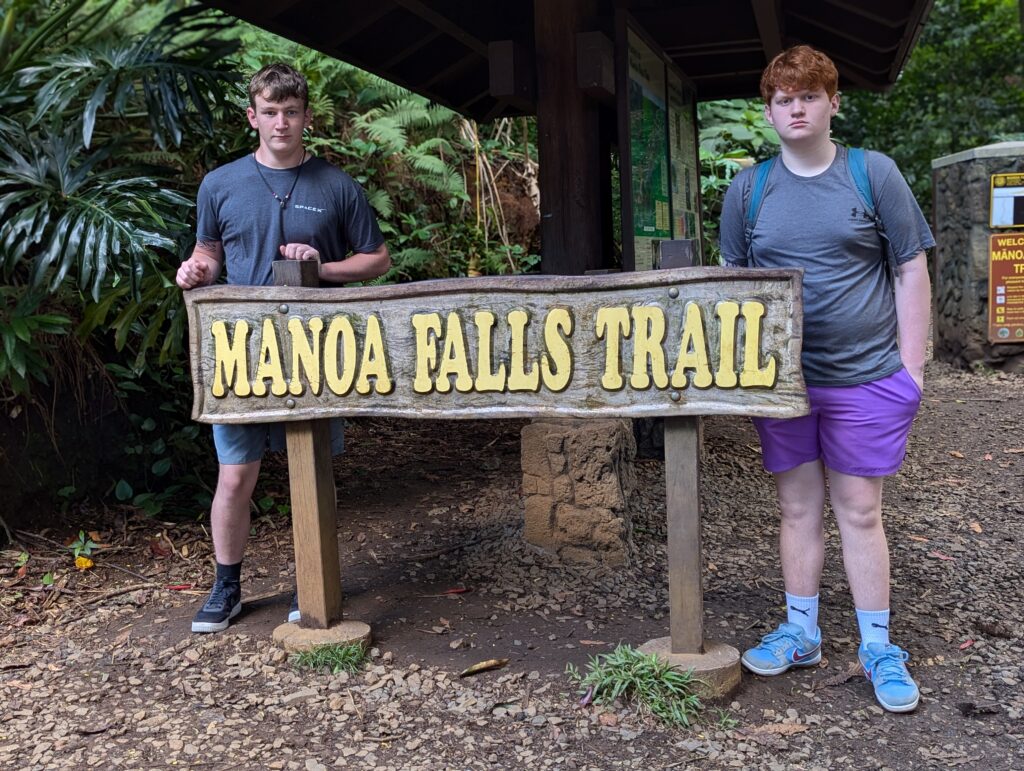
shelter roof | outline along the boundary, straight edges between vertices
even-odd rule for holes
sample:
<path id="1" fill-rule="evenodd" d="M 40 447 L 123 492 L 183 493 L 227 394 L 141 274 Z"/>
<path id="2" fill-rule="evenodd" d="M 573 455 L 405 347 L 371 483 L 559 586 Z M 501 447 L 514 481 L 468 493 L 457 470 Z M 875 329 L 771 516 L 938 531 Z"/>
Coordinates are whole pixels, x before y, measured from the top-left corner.
<path id="1" fill-rule="evenodd" d="M 756 96 L 761 71 L 773 54 L 793 44 L 808 43 L 826 52 L 837 63 L 843 88 L 883 90 L 894 83 L 915 42 L 934 0 L 596 0 L 600 13 L 594 25 L 612 37 L 615 9 L 626 10 L 696 85 L 699 100 Z M 515 106 L 492 96 L 489 87 L 489 42 L 512 40 L 529 52 L 533 49 L 535 7 L 551 0 L 261 0 L 205 0 L 208 4 L 266 29 L 377 74 L 478 120 L 523 113 L 522 105 Z"/>

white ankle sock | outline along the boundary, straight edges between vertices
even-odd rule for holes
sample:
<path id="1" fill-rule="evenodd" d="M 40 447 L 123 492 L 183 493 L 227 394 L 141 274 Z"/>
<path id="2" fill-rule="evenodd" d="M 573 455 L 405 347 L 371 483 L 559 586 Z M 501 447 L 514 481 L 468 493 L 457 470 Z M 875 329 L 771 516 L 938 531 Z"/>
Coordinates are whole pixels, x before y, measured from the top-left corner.
<path id="1" fill-rule="evenodd" d="M 811 597 L 802 597 L 790 594 L 786 592 L 787 621 L 802 628 L 806 636 L 813 639 L 817 634 L 817 627 L 819 600 L 818 593 Z"/>
<path id="2" fill-rule="evenodd" d="M 889 644 L 889 624 L 890 610 L 867 611 L 858 609 L 856 611 L 862 644 L 875 643 Z"/>

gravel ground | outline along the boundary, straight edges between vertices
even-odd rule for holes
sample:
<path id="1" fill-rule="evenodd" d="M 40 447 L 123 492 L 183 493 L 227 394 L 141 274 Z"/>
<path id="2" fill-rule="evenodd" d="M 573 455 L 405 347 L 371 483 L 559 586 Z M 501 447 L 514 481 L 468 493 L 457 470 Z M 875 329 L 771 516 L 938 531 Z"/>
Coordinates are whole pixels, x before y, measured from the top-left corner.
<path id="1" fill-rule="evenodd" d="M 669 729 L 624 704 L 582 706 L 563 669 L 625 642 L 636 645 L 668 633 L 663 466 L 654 460 L 636 464 L 642 488 L 634 503 L 635 549 L 631 566 L 620 570 L 568 567 L 521 541 L 517 422 L 455 423 L 356 421 L 350 429 L 348 454 L 339 462 L 340 538 L 348 616 L 370 622 L 376 639 L 366 670 L 353 676 L 299 671 L 269 639 L 286 612 L 294 570 L 287 519 L 269 514 L 256 519 L 244 584 L 246 610 L 225 634 L 191 636 L 187 624 L 210 583 L 209 548 L 202 523 L 164 523 L 118 512 L 78 512 L 72 528 L 18 534 L 32 557 L 19 576 L 16 549 L 0 553 L 0 768 L 429 769 L 523 768 L 610 769 L 1024 768 L 1023 566 L 1019 524 L 1024 504 L 1024 376 L 958 372 L 932 362 L 923 406 L 903 471 L 887 483 L 885 502 L 893 569 L 893 635 L 912 655 L 910 666 L 925 696 L 913 715 L 884 714 L 855 670 L 856 627 L 834 526 L 829 527 L 822 618 L 826 655 L 820 666 L 774 678 L 745 677 L 729 702 L 709 706 L 691 729 Z M 706 635 L 743 649 L 778 621 L 784 604 L 776 551 L 778 526 L 771 479 L 760 470 L 756 436 L 744 418 L 710 418 L 706 420 L 703 473 Z M 74 571 L 63 543 L 80 527 L 93 528 L 105 546 L 91 571 Z M 280 498 L 286 485 L 284 465 L 275 461 L 262 494 Z M 509 658 L 505 668 L 460 679 L 462 668 L 489 658 Z M 41 588 L 44 572 L 53 573 L 54 586 Z"/>

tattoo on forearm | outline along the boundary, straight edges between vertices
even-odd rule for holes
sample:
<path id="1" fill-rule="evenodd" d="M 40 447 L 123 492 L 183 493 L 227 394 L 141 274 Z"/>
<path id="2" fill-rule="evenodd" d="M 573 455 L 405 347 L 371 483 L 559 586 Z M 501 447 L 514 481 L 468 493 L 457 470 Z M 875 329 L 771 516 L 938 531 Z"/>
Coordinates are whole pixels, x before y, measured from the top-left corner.
<path id="1" fill-rule="evenodd" d="M 219 250 L 221 242 L 207 239 L 197 239 L 196 246 L 207 250 L 215 252 Z"/>

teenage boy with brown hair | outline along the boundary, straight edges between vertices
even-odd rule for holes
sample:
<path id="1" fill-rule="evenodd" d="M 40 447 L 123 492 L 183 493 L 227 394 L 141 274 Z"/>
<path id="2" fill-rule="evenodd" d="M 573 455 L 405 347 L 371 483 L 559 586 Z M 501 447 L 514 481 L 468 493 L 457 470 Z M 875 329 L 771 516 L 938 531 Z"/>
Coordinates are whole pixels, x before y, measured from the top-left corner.
<path id="1" fill-rule="evenodd" d="M 738 174 L 727 193 L 720 227 L 723 261 L 735 266 L 803 268 L 804 332 L 802 362 L 811 411 L 808 416 L 788 420 L 756 419 L 766 469 L 774 474 L 781 511 L 780 552 L 786 595 L 788 620 L 741 656 L 745 668 L 760 675 L 778 675 L 792 667 L 815 665 L 821 659 L 821 635 L 817 625 L 819 584 L 824 560 L 823 511 L 827 493 L 840 530 L 844 560 L 861 634 L 859 660 L 881 706 L 892 712 L 909 712 L 917 707 L 920 693 L 905 665 L 909 654 L 889 640 L 889 554 L 882 522 L 882 479 L 900 469 L 912 421 L 920 404 L 930 312 L 930 289 L 925 250 L 935 245 L 931 232 L 907 184 L 891 159 L 877 152 L 850 151 L 830 140 L 830 126 L 840 104 L 837 69 L 827 56 L 807 46 L 795 46 L 774 57 L 763 74 L 761 88 L 766 120 L 778 131 L 782 154 L 768 167 L 747 169 Z M 857 188 L 857 175 L 850 167 L 856 158 L 864 159 L 874 211 Z"/>
<path id="2" fill-rule="evenodd" d="M 390 269 L 390 257 L 375 217 L 361 188 L 348 174 L 309 153 L 303 145 L 304 131 L 311 123 L 306 78 L 286 64 L 272 64 L 255 73 L 249 84 L 248 122 L 259 136 L 256 151 L 207 174 L 200 187 L 197 205 L 197 243 L 191 255 L 180 267 L 175 281 L 184 290 L 212 284 L 226 266 L 228 284 L 263 286 L 273 284 L 272 264 L 276 259 L 319 260 L 320 279 L 336 284 L 373 279 Z M 218 571 L 209 597 L 192 622 L 192 632 L 216 632 L 225 629 L 241 607 L 240 570 L 250 526 L 250 500 L 256 484 L 264 451 L 285 449 L 284 424 L 213 425 L 214 439 L 220 464 L 217 485 L 211 509 L 211 528 Z M 332 421 L 332 452 L 343 451 L 342 422 Z M 293 598 L 288 621 L 299 621 L 297 597 Z"/>

